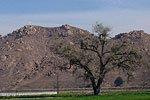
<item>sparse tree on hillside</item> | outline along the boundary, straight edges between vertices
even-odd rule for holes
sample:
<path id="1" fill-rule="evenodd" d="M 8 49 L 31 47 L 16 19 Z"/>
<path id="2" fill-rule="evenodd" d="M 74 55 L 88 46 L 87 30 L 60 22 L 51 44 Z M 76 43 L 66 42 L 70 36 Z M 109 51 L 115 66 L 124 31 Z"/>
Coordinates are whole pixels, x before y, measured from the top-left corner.
<path id="1" fill-rule="evenodd" d="M 115 86 L 118 87 L 116 86 L 121 86 L 123 83 L 123 79 L 121 77 L 117 77 L 115 81 L 114 82 Z"/>
<path id="2" fill-rule="evenodd" d="M 101 24 L 96 24 L 94 27 L 94 31 L 96 35 L 91 35 L 75 34 L 80 38 L 76 38 L 77 40 L 73 42 L 70 40 L 61 39 L 63 40 L 61 42 L 57 41 L 53 48 L 55 48 L 55 52 L 59 54 L 63 57 L 67 58 L 70 64 L 70 66 L 69 67 L 65 67 L 73 71 L 78 71 L 82 72 L 82 74 L 86 79 L 90 79 L 94 91 L 94 95 L 98 95 L 100 93 L 101 87 L 102 84 L 106 74 L 112 70 L 116 69 L 114 68 L 121 69 L 126 72 L 127 75 L 130 76 L 132 71 L 134 70 L 138 63 L 138 60 L 136 59 L 140 59 L 140 56 L 133 50 L 132 46 L 129 45 L 128 42 L 121 40 L 116 40 L 115 43 L 109 39 L 108 33 L 110 32 L 110 28 L 108 27 L 106 27 Z"/>

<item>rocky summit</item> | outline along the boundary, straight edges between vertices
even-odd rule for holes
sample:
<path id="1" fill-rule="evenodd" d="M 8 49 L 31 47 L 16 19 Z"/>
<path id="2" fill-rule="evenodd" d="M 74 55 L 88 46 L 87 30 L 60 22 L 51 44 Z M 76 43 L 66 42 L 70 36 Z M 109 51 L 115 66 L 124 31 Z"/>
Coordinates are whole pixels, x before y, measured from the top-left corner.
<path id="1" fill-rule="evenodd" d="M 28 89 L 49 89 L 56 88 L 56 73 L 57 59 L 59 59 L 58 55 L 54 54 L 50 48 L 49 46 L 55 42 L 59 41 L 60 38 L 65 38 L 73 42 L 74 39 L 73 36 L 77 35 L 76 33 L 88 35 L 92 33 L 85 30 L 68 25 L 63 25 L 59 27 L 55 27 L 51 28 L 32 25 L 27 25 L 15 31 L 14 31 L 6 36 L 1 36 L 0 39 L 0 89 L 1 91 L 10 90 L 23 89 L 21 90 Z M 150 54 L 150 35 L 146 33 L 143 31 L 132 31 L 132 32 L 120 34 L 113 38 L 115 39 L 120 39 L 124 37 L 125 37 L 130 41 L 135 44 L 148 54 Z M 89 87 L 89 82 L 84 81 L 73 74 L 68 72 L 63 71 L 59 73 L 59 77 L 60 87 L 63 88 L 78 88 Z M 105 86 L 114 86 L 114 82 L 117 77 L 122 77 L 123 80 L 126 81 L 122 72 L 116 71 L 114 72 L 110 72 L 111 76 L 111 78 L 108 74 L 105 80 L 104 85 Z M 143 79 L 142 77 L 143 73 L 143 69 L 147 70 L 148 68 L 144 66 L 136 72 L 140 73 L 138 75 L 135 71 L 135 80 L 131 81 L 129 85 L 134 85 L 135 86 L 135 82 L 132 81 L 138 81 Z M 136 86 L 141 86 L 141 85 L 143 81 L 139 82 L 141 83 L 136 84 Z M 124 84 L 125 87 L 128 84 Z M 149 74 L 149 71 L 148 73 L 145 74 Z"/>

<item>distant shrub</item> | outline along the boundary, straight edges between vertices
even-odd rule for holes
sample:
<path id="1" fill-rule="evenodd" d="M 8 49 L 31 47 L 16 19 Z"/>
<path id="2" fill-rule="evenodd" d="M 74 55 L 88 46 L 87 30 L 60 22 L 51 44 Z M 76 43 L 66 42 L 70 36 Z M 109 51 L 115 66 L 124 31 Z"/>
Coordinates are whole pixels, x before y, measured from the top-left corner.
<path id="1" fill-rule="evenodd" d="M 116 86 L 121 86 L 123 83 L 123 79 L 121 77 L 117 77 L 115 81 L 114 82 L 115 86 L 118 87 Z"/>

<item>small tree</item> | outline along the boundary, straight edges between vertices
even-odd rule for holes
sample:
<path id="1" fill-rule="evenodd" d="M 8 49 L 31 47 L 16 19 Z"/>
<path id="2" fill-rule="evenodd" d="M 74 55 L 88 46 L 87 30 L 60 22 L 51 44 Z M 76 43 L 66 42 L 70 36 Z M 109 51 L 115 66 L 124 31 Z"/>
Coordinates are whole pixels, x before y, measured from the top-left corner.
<path id="1" fill-rule="evenodd" d="M 71 40 L 67 40 L 63 39 L 62 40 L 61 42 L 57 41 L 57 45 L 55 44 L 53 48 L 55 48 L 55 52 L 59 54 L 68 59 L 68 60 L 70 64 L 69 70 L 70 69 L 74 71 L 80 71 L 84 77 L 84 78 L 89 79 L 90 79 L 94 92 L 94 95 L 98 95 L 100 92 L 101 88 L 101 84 L 102 84 L 106 74 L 115 68 L 125 70 L 128 76 L 133 75 L 130 73 L 134 70 L 138 63 L 137 64 L 138 60 L 136 59 L 140 59 L 140 56 L 134 51 L 132 47 L 127 41 L 121 40 L 110 39 L 108 35 L 109 31 L 110 33 L 110 28 L 97 23 L 94 27 L 94 32 L 98 35 L 84 34 L 85 35 L 78 33 L 80 34 L 75 34 L 76 39 L 73 43 Z"/>
<path id="2" fill-rule="evenodd" d="M 121 77 L 117 77 L 115 81 L 114 82 L 115 86 L 118 87 L 116 86 L 121 86 L 123 83 L 123 79 Z"/>

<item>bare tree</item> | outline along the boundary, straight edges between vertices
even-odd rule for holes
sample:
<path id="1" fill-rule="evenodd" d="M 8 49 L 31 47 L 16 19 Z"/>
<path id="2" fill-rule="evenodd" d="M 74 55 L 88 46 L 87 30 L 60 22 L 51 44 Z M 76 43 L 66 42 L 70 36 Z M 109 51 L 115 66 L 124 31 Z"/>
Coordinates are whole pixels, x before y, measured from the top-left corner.
<path id="1" fill-rule="evenodd" d="M 70 67 L 65 67 L 67 68 L 74 71 L 81 71 L 83 76 L 87 79 L 90 79 L 94 92 L 94 95 L 98 95 L 101 91 L 101 84 L 102 84 L 106 74 L 112 70 L 116 69 L 115 68 L 124 70 L 128 76 L 132 75 L 131 72 L 137 67 L 138 61 L 137 59 L 140 59 L 140 57 L 135 50 L 134 51 L 132 47 L 127 41 L 121 40 L 116 40 L 116 41 L 109 38 L 108 33 L 110 32 L 110 28 L 97 23 L 94 27 L 94 31 L 96 35 L 88 34 L 90 35 L 84 34 L 75 34 L 80 38 L 76 38 L 76 41 L 72 42 L 69 40 L 62 39 L 62 40 L 59 44 L 59 41 L 57 41 L 57 46 L 55 43 L 54 49 L 55 47 L 55 52 L 61 55 L 66 58 L 67 58 L 70 63 Z"/>

